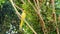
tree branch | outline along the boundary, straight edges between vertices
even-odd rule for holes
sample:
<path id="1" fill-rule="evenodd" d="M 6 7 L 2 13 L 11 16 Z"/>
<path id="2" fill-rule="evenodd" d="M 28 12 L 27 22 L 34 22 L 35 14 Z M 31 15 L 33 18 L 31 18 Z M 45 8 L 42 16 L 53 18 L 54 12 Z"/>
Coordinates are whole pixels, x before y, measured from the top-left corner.
<path id="1" fill-rule="evenodd" d="M 14 5 L 13 1 L 11 0 L 9 0 L 11 3 L 16 12 L 17 15 L 20 20 L 21 18 L 20 19 L 21 15 L 20 14 Z M 24 22 L 28 25 L 26 26 L 30 26 L 29 27 L 34 33 L 35 34 L 37 34 L 33 28 L 31 27 L 25 19 Z M 21 7 L 20 10 L 22 10 Z"/>
<path id="2" fill-rule="evenodd" d="M 54 0 L 50 0 L 52 5 L 53 10 L 52 8 L 53 16 L 54 23 L 56 24 L 56 30 L 57 34 L 59 34 L 59 30 L 57 24 L 56 15 L 55 11 Z"/>
<path id="3" fill-rule="evenodd" d="M 40 10 L 38 6 L 37 9 L 38 7 L 38 11 L 33 4 L 32 4 L 30 0 L 28 0 L 28 1 L 32 7 L 33 7 L 39 18 L 42 29 L 44 33 L 45 34 L 47 33 L 47 30 L 45 26 L 45 23 L 40 13 Z M 36 4 L 40 5 L 38 3 Z M 36 3 L 35 0 L 34 2 Z M 36 1 L 38 2 L 38 0 Z"/>

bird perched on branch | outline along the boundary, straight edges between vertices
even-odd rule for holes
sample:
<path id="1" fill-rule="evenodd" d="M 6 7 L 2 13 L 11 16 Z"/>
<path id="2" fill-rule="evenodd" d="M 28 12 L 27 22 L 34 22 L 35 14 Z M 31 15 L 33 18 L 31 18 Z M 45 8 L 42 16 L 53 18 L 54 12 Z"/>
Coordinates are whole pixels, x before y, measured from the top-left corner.
<path id="1" fill-rule="evenodd" d="M 25 10 L 24 9 L 21 15 L 21 20 L 20 24 L 20 28 L 21 30 L 24 23 L 24 20 L 26 16 Z"/>

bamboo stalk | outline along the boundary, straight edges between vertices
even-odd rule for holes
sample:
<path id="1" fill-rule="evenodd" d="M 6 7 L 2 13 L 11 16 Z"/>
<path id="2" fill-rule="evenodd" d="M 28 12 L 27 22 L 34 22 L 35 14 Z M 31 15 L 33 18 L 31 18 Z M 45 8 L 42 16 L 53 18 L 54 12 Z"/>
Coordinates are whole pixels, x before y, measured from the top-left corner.
<path id="1" fill-rule="evenodd" d="M 59 29 L 57 24 L 56 15 L 55 11 L 54 0 L 50 0 L 52 5 L 53 10 L 52 8 L 53 16 L 54 23 L 56 24 L 56 30 L 57 34 L 59 34 Z"/>
<path id="2" fill-rule="evenodd" d="M 11 0 L 9 0 L 11 3 L 16 12 L 17 15 L 20 20 L 21 18 L 20 19 L 21 15 L 20 14 L 14 5 L 13 1 Z M 26 20 L 23 21 L 27 24 L 27 26 L 35 33 L 33 34 L 37 34 L 35 30 L 30 26 Z"/>

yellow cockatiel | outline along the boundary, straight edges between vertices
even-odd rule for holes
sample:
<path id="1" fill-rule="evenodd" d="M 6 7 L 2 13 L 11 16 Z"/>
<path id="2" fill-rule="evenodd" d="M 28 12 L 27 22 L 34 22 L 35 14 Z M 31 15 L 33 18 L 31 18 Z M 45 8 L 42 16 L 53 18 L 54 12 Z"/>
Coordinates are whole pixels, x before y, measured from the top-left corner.
<path id="1" fill-rule="evenodd" d="M 26 16 L 25 10 L 24 10 L 21 15 L 21 19 L 20 26 L 19 26 L 20 28 L 21 30 L 24 23 L 24 20 Z"/>

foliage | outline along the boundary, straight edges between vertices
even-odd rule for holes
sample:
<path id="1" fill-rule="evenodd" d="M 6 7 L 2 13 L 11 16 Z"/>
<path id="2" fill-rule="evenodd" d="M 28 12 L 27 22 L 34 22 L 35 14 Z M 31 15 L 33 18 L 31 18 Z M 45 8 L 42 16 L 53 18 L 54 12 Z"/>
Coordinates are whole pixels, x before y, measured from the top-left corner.
<path id="1" fill-rule="evenodd" d="M 23 31 L 21 32 L 20 33 L 19 26 L 20 21 L 18 17 L 15 13 L 15 11 L 10 2 L 8 1 L 10 0 L 0 0 L 0 7 L 2 7 L 0 10 L 0 34 L 5 34 L 6 33 L 7 34 L 9 33 L 14 34 L 34 34 L 32 30 L 28 27 L 26 23 L 23 24 L 23 29 L 22 27 Z M 27 22 L 31 25 L 31 26 L 37 33 L 38 34 L 43 34 L 42 28 L 39 22 L 39 18 L 34 9 L 27 0 L 23 1 L 26 3 L 24 4 L 19 0 L 14 0 L 14 3 L 18 6 L 24 9 L 27 16 L 26 17 Z M 42 16 L 48 31 L 48 34 L 56 34 L 56 26 L 55 28 L 56 24 L 54 22 L 53 24 L 52 12 L 52 8 L 51 4 L 46 5 L 48 4 L 46 3 L 50 1 L 44 0 L 43 0 L 40 8 L 41 10 L 41 14 Z M 55 0 L 55 8 L 57 21 L 58 27 L 60 31 L 60 26 L 59 28 L 60 24 L 60 20 L 59 22 L 60 16 L 60 3 L 59 5 L 60 1 L 60 0 Z M 21 12 L 22 14 L 22 11 L 17 8 L 20 14 Z M 33 1 L 31 0 L 31 3 L 34 5 Z M 4 32 L 4 33 L 3 33 L 3 32 Z"/>

